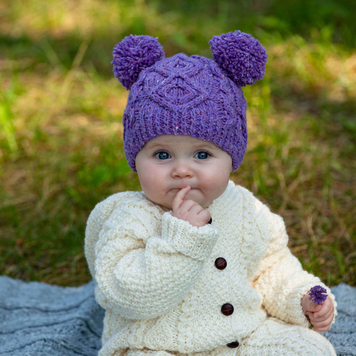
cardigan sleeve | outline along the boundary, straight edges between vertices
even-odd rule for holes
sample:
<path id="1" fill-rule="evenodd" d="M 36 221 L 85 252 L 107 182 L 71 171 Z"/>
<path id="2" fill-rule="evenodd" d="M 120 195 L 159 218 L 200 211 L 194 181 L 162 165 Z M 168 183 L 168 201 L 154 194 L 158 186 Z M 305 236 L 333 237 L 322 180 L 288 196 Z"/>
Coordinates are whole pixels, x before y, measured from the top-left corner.
<path id="1" fill-rule="evenodd" d="M 155 214 L 153 209 L 142 202 L 126 199 L 113 206 L 110 215 L 105 201 L 97 205 L 88 220 L 86 232 L 86 243 L 88 251 L 94 251 L 91 270 L 97 283 L 96 292 L 97 301 L 105 309 L 111 309 L 122 316 L 129 319 L 149 319 L 157 317 L 171 310 L 180 302 L 193 286 L 202 269 L 202 265 L 211 252 L 219 235 L 219 229 L 212 225 L 206 225 L 198 228 L 185 221 L 172 216 L 171 212 L 165 212 L 163 216 Z M 161 229 L 156 229 L 155 225 L 159 226 L 157 218 L 162 218 Z M 106 221 L 98 217 L 103 215 L 107 216 Z M 96 221 L 101 221 L 101 226 L 97 226 Z"/>
<path id="2" fill-rule="evenodd" d="M 268 247 L 261 262 L 259 270 L 253 280 L 253 285 L 261 294 L 263 299 L 262 303 L 268 314 L 286 322 L 307 327 L 311 325 L 302 310 L 301 301 L 302 297 L 315 285 L 320 285 L 325 288 L 334 305 L 334 315 L 333 324 L 335 321 L 335 317 L 337 313 L 336 308 L 337 304 L 334 296 L 326 285 L 321 282 L 319 278 L 303 270 L 302 266 L 298 259 L 293 255 L 287 245 L 288 241 L 288 237 L 283 219 L 279 215 L 273 214 L 267 207 L 260 216 L 259 223 L 261 231 L 265 231 L 269 236 L 266 237 L 270 239 Z"/>

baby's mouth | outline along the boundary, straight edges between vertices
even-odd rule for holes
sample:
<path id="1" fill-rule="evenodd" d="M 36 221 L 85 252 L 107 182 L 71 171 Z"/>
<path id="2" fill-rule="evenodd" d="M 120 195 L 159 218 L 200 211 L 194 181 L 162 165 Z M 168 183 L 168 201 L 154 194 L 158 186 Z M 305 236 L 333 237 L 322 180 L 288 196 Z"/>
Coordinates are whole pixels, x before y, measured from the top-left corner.
<path id="1" fill-rule="evenodd" d="M 180 190 L 184 188 L 172 188 L 171 190 L 179 191 Z M 190 188 L 190 191 L 189 189 L 188 193 L 193 190 L 196 190 L 196 188 Z"/>

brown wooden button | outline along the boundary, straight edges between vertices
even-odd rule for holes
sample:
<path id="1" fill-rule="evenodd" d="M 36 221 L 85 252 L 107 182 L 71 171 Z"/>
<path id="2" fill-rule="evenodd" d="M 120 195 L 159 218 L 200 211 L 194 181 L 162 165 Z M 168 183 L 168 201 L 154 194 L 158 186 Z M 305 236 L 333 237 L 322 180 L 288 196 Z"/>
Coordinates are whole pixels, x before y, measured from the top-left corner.
<path id="1" fill-rule="evenodd" d="M 226 268 L 227 264 L 226 260 L 224 258 L 220 257 L 215 260 L 215 267 L 220 270 L 222 270 Z"/>
<path id="2" fill-rule="evenodd" d="M 235 348 L 239 346 L 239 342 L 238 341 L 234 341 L 234 342 L 229 343 L 226 345 L 230 348 Z"/>
<path id="3" fill-rule="evenodd" d="M 232 305 L 228 303 L 227 303 L 223 305 L 222 304 L 221 311 L 222 313 L 227 316 L 231 315 L 234 311 L 234 309 L 233 305 Z"/>

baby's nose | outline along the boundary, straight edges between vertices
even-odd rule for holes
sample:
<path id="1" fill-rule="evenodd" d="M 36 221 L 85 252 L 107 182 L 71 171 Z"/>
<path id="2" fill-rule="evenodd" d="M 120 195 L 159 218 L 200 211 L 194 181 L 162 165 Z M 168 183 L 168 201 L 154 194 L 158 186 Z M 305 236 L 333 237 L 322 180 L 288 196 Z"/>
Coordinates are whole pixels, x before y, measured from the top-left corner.
<path id="1" fill-rule="evenodd" d="M 193 176 L 193 172 L 189 164 L 181 161 L 182 162 L 177 162 L 173 169 L 172 174 L 173 177 L 178 177 L 182 178 L 187 177 L 191 177 Z"/>

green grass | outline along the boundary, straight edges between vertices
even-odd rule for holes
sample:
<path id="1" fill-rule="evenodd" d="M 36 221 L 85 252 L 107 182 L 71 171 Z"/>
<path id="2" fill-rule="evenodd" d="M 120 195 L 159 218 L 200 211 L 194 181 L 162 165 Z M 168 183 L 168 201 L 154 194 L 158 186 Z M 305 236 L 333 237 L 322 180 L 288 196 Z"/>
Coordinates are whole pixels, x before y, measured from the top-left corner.
<path id="1" fill-rule="evenodd" d="M 25 8 L 20 0 L 0 1 L 0 185 L 0 273 L 16 278 L 70 286 L 80 285 L 90 280 L 83 250 L 85 222 L 96 203 L 117 191 L 141 189 L 138 179 L 128 166 L 123 152 L 122 131 L 122 116 L 128 93 L 112 74 L 111 55 L 113 46 L 128 34 L 147 34 L 159 38 L 167 57 L 179 52 L 202 55 L 211 58 L 208 42 L 213 36 L 237 29 L 250 33 L 261 41 L 269 54 L 264 80 L 243 89 L 249 106 L 247 115 L 249 135 L 248 150 L 242 165 L 231 177 L 235 182 L 246 187 L 284 218 L 290 238 L 290 248 L 306 268 L 331 286 L 343 282 L 356 286 L 356 160 L 356 59 L 355 44 L 356 24 L 353 18 L 356 5 L 345 0 L 329 1 L 229 1 L 112 1 L 28 1 Z"/>

